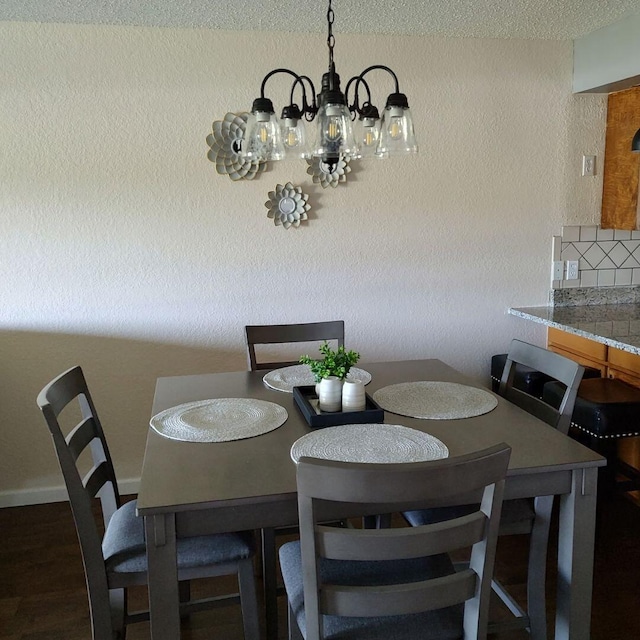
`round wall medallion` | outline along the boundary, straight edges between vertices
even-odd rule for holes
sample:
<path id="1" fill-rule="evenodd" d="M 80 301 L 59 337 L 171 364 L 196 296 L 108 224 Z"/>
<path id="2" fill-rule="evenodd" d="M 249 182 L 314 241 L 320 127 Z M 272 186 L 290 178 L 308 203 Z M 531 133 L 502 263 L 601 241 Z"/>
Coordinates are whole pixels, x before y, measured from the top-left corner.
<path id="1" fill-rule="evenodd" d="M 260 173 L 266 170 L 267 162 L 254 162 L 245 159 L 240 156 L 241 147 L 249 114 L 245 113 L 238 114 L 232 113 L 227 113 L 222 121 L 214 121 L 212 134 L 208 135 L 206 141 L 210 148 L 207 156 L 209 160 L 215 164 L 217 173 L 221 175 L 228 175 L 233 182 L 242 179 L 250 180 Z"/>
<path id="2" fill-rule="evenodd" d="M 318 183 L 324 188 L 330 186 L 335 188 L 339 182 L 346 182 L 346 174 L 352 170 L 349 165 L 350 157 L 340 154 L 338 161 L 332 165 L 326 162 L 321 158 L 315 157 L 307 160 L 308 165 L 307 174 L 311 175 L 314 183 Z"/>
<path id="3" fill-rule="evenodd" d="M 281 225 L 286 229 L 290 228 L 291 226 L 298 227 L 301 221 L 308 219 L 307 212 L 311 207 L 307 203 L 308 196 L 302 192 L 301 187 L 292 185 L 289 181 L 285 186 L 278 184 L 275 190 L 268 193 L 269 200 L 265 202 L 265 206 L 268 210 L 267 216 L 273 219 L 276 226 Z"/>

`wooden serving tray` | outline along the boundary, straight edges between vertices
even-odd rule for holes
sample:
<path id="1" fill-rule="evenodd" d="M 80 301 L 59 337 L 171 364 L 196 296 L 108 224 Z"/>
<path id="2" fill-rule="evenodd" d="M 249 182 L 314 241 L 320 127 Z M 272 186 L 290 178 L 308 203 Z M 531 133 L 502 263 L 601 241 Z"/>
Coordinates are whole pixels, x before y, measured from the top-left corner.
<path id="1" fill-rule="evenodd" d="M 293 397 L 296 404 L 310 426 L 314 428 L 340 425 L 345 424 L 355 424 L 378 423 L 384 422 L 384 411 L 369 395 L 365 394 L 366 401 L 365 409 L 361 411 L 335 412 L 323 412 L 318 407 L 318 398 L 314 385 L 293 387 Z"/>

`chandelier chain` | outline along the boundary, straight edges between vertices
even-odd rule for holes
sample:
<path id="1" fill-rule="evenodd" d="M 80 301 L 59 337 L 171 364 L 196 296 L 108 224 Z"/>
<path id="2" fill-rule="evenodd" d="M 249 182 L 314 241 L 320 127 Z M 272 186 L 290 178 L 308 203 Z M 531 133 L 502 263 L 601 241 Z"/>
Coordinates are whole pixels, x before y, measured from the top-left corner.
<path id="1" fill-rule="evenodd" d="M 327 44 L 329 49 L 329 66 L 332 67 L 333 65 L 333 50 L 335 43 L 335 38 L 333 34 L 332 28 L 334 21 L 334 13 L 332 7 L 332 0 L 329 0 L 329 2 L 327 14 L 328 32 Z"/>

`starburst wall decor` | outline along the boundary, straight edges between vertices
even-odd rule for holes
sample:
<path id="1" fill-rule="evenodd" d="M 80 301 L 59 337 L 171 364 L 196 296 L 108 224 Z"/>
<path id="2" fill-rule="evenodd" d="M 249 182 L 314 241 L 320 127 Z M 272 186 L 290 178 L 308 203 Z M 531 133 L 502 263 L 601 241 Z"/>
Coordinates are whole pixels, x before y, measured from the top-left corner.
<path id="1" fill-rule="evenodd" d="M 236 181 L 243 179 L 251 180 L 267 169 L 267 162 L 251 160 L 241 156 L 241 147 L 249 115 L 248 113 L 237 114 L 233 113 L 227 113 L 222 121 L 214 121 L 212 134 L 208 135 L 206 141 L 210 148 L 207 156 L 209 160 L 215 164 L 217 173 L 221 175 L 228 175 L 231 180 Z"/>
<path id="2" fill-rule="evenodd" d="M 301 186 L 294 186 L 291 182 L 287 182 L 285 185 L 277 184 L 274 191 L 270 191 L 268 195 L 269 199 L 264 205 L 268 210 L 267 216 L 273 219 L 276 226 L 282 225 L 286 230 L 292 226 L 299 227 L 301 222 L 308 219 L 307 213 L 311 208 L 307 201 L 308 195 L 303 193 Z"/>
<path id="3" fill-rule="evenodd" d="M 318 183 L 324 188 L 330 186 L 334 188 L 341 182 L 346 182 L 347 178 L 346 174 L 351 171 L 351 167 L 349 166 L 350 158 L 341 154 L 336 162 L 332 164 L 326 162 L 321 158 L 314 158 L 306 160 L 308 164 L 307 173 L 312 176 L 313 183 Z"/>

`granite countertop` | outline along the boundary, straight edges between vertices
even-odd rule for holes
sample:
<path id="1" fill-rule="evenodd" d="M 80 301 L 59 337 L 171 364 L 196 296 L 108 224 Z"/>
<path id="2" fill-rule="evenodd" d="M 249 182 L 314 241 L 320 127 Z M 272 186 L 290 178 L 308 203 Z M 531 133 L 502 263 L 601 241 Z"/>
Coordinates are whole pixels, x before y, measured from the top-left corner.
<path id="1" fill-rule="evenodd" d="M 574 334 L 635 354 L 640 354 L 640 304 L 629 303 L 619 304 L 592 304 L 573 306 L 549 306 L 514 308 L 509 308 L 509 314 Z"/>

